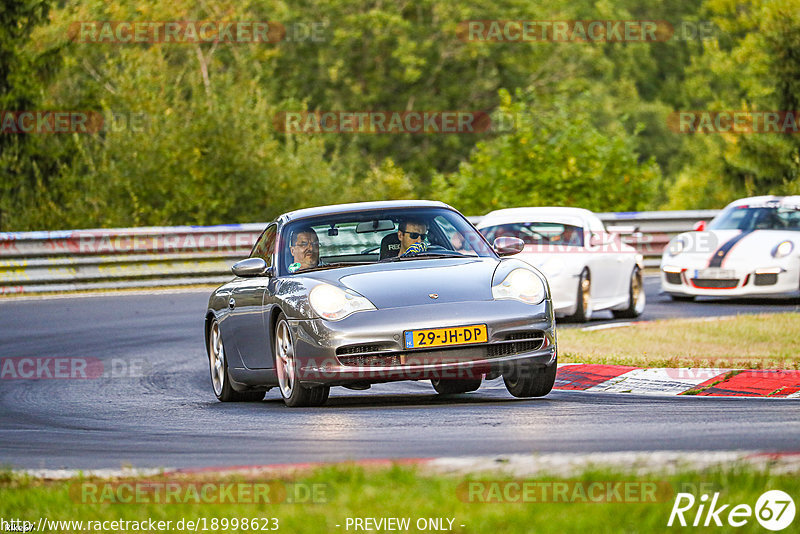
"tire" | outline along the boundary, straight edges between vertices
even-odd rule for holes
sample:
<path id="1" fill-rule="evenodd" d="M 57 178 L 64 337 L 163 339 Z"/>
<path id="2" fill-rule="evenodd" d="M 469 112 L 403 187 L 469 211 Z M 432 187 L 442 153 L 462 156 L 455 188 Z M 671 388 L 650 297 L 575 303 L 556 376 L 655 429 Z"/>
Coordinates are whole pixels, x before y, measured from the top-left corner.
<path id="1" fill-rule="evenodd" d="M 531 364 L 524 364 L 515 366 L 511 371 L 503 374 L 503 379 L 507 389 L 511 395 L 518 398 L 539 397 L 547 395 L 552 389 L 554 384 L 557 370 L 557 363 L 554 361 L 550 366 L 534 366 Z"/>
<path id="2" fill-rule="evenodd" d="M 695 300 L 695 297 L 690 295 L 682 295 L 670 294 L 670 296 L 673 301 L 680 302 L 691 302 Z"/>
<path id="3" fill-rule="evenodd" d="M 288 323 L 283 313 L 281 313 L 276 324 L 274 356 L 280 391 L 287 407 L 298 407 L 321 406 L 327 401 L 330 390 L 329 386 L 306 387 L 299 382 L 294 343 Z"/>
<path id="4" fill-rule="evenodd" d="M 615 318 L 634 318 L 639 317 L 644 310 L 646 303 L 646 297 L 644 289 L 642 275 L 641 271 L 637 264 L 632 271 L 629 286 L 629 299 L 627 308 L 620 310 L 611 310 Z"/>
<path id="5" fill-rule="evenodd" d="M 207 350 L 209 360 L 212 388 L 218 400 L 222 402 L 253 402 L 263 400 L 266 391 L 251 391 L 239 392 L 233 389 L 228 370 L 228 365 L 218 321 L 214 319 L 209 329 L 208 335 Z"/>
<path id="6" fill-rule="evenodd" d="M 432 386 L 438 394 L 443 395 L 457 394 L 471 392 L 477 390 L 480 386 L 482 382 L 482 378 L 472 379 L 440 379 L 431 379 Z"/>
<path id="7" fill-rule="evenodd" d="M 585 322 L 589 321 L 592 315 L 591 302 L 591 277 L 588 269 L 585 267 L 581 273 L 577 290 L 577 297 L 576 295 L 577 304 L 575 313 L 567 318 L 577 322 Z"/>

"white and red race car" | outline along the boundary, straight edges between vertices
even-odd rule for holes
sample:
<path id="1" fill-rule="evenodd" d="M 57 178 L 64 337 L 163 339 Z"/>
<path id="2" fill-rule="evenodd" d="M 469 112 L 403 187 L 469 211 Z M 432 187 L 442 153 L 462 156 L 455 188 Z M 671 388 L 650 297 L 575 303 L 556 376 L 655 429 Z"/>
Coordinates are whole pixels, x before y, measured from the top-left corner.
<path id="1" fill-rule="evenodd" d="M 752 297 L 792 297 L 800 295 L 800 196 L 760 196 L 741 199 L 731 203 L 706 225 L 698 223 L 695 231 L 683 233 L 672 239 L 663 253 L 660 267 L 662 291 L 676 300 L 690 300 L 697 296 Z"/>

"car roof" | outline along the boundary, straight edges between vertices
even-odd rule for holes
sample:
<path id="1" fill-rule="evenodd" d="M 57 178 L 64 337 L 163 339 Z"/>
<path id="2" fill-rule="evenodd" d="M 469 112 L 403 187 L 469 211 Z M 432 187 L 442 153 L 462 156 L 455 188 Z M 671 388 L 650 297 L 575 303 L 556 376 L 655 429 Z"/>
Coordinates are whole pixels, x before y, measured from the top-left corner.
<path id="1" fill-rule="evenodd" d="M 278 219 L 285 223 L 290 221 L 308 217 L 372 210 L 390 209 L 413 208 L 422 208 L 441 207 L 451 209 L 455 209 L 450 206 L 442 202 L 425 200 L 397 200 L 393 201 L 378 201 L 330 205 L 306 208 L 292 211 L 281 215 Z"/>
<path id="2" fill-rule="evenodd" d="M 522 207 L 518 208 L 511 208 L 493 211 L 486 215 L 480 222 L 479 227 L 514 222 L 560 222 L 574 225 L 575 222 L 582 222 L 587 219 L 596 216 L 590 211 L 582 208 L 566 207 Z"/>
<path id="3" fill-rule="evenodd" d="M 763 196 L 748 197 L 736 200 L 727 205 L 726 208 L 729 207 L 743 206 L 753 204 L 763 204 L 772 201 L 777 201 L 782 204 L 794 206 L 800 205 L 800 195 L 788 196 L 763 195 Z"/>

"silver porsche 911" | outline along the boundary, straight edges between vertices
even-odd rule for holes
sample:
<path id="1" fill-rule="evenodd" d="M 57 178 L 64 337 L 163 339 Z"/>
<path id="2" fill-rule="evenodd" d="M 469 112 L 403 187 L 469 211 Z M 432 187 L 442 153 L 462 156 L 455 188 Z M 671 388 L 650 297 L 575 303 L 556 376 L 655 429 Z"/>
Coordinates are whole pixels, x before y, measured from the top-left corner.
<path id="1" fill-rule="evenodd" d="M 491 245 L 457 210 L 437 201 L 395 201 L 350 204 L 304 209 L 284 214 L 268 225 L 255 244 L 249 257 L 233 265 L 234 279 L 215 290 L 209 300 L 205 326 L 205 337 L 214 393 L 220 401 L 257 401 L 277 385 L 287 406 L 317 406 L 326 403 L 331 385 L 365 390 L 375 383 L 405 380 L 431 380 L 434 389 L 442 395 L 476 391 L 483 380 L 502 376 L 509 392 L 516 397 L 537 397 L 549 393 L 555 381 L 557 356 L 556 333 L 552 303 L 545 277 L 530 264 L 508 257 L 522 250 L 524 242 L 512 237 L 500 237 Z"/>

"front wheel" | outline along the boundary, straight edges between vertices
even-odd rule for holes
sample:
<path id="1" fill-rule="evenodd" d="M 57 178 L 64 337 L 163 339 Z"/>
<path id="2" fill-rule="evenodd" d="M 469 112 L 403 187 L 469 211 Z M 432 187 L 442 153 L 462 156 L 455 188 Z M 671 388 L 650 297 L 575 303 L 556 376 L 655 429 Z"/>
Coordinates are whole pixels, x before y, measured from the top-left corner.
<path id="1" fill-rule="evenodd" d="M 223 343 L 218 321 L 214 319 L 209 329 L 208 340 L 207 344 L 212 385 L 215 395 L 219 401 L 226 402 L 251 402 L 263 400 L 266 391 L 252 391 L 238 392 L 232 388 L 231 382 L 228 371 L 228 364 Z"/>
<path id="2" fill-rule="evenodd" d="M 481 386 L 482 378 L 472 379 L 446 379 L 436 378 L 431 380 L 432 385 L 438 394 L 444 395 L 465 393 L 477 390 Z"/>
<path id="3" fill-rule="evenodd" d="M 576 297 L 577 303 L 575 313 L 568 318 L 578 322 L 585 322 L 589 321 L 592 315 L 591 290 L 591 275 L 586 267 L 580 274 Z"/>
<path id="4" fill-rule="evenodd" d="M 534 366 L 530 364 L 523 363 L 516 366 L 509 372 L 502 375 L 507 389 L 512 396 L 520 398 L 545 396 L 552 390 L 555 380 L 557 368 L 557 364 L 555 360 L 553 363 L 547 366 Z"/>
<path id="5" fill-rule="evenodd" d="M 629 295 L 628 306 L 622 310 L 613 310 L 612 312 L 615 318 L 635 318 L 641 315 L 644 310 L 646 302 L 646 298 L 643 283 L 642 273 L 638 266 L 635 266 L 631 275 L 629 287 Z"/>
<path id="6" fill-rule="evenodd" d="M 330 390 L 329 386 L 306 387 L 300 383 L 298 364 L 295 352 L 295 347 L 288 322 L 282 313 L 278 320 L 275 333 L 275 359 L 280 391 L 286 405 L 290 407 L 321 406 L 327 401 Z"/>

